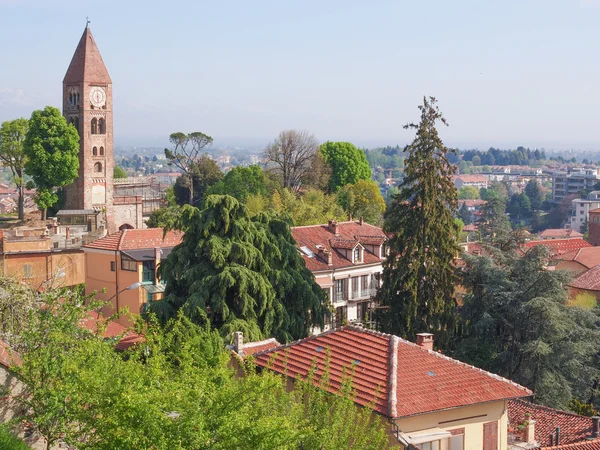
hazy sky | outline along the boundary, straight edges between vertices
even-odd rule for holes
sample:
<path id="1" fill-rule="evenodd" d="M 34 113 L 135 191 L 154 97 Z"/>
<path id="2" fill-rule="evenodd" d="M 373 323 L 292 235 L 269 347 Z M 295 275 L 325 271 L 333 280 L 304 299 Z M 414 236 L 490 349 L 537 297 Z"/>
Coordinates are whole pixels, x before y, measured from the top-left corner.
<path id="1" fill-rule="evenodd" d="M 216 143 L 264 144 L 285 128 L 309 129 L 321 140 L 348 140 L 360 145 L 405 144 L 412 136 L 400 126 L 419 119 L 417 107 L 424 95 L 436 95 L 450 125 L 442 134 L 448 145 L 461 147 L 518 146 L 557 148 L 585 147 L 600 149 L 600 0 L 451 0 L 361 0 L 187 1 L 179 0 L 0 0 L 0 121 L 26 114 L 47 104 L 60 106 L 62 79 L 85 26 L 85 17 L 90 15 L 90 26 L 113 81 L 115 143 L 155 144 L 175 131 L 202 131 L 215 137 Z"/>

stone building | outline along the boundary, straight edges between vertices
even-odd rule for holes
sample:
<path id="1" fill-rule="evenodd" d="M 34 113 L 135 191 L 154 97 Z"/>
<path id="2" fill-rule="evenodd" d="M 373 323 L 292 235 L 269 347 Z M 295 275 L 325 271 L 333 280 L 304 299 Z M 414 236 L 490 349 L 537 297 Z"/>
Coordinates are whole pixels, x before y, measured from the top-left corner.
<path id="1" fill-rule="evenodd" d="M 80 135 L 79 176 L 71 185 L 65 188 L 65 210 L 91 210 L 102 211 L 104 216 L 103 225 L 110 233 L 122 228 L 135 228 L 142 227 L 142 201 L 133 196 L 114 198 L 113 189 L 114 151 L 112 82 L 89 27 L 86 26 L 72 59 L 63 81 L 63 113 L 68 122 L 76 127 Z"/>

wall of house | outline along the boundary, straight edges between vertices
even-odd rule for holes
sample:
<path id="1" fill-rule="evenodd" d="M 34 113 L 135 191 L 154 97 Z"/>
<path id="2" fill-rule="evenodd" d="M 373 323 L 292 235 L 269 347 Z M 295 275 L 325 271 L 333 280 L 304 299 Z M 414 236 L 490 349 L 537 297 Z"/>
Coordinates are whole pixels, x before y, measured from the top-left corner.
<path id="1" fill-rule="evenodd" d="M 461 428 L 465 430 L 464 450 L 481 450 L 483 445 L 483 428 L 485 423 L 492 422 L 498 422 L 498 449 L 507 449 L 507 431 L 508 421 L 506 411 L 506 402 L 502 401 L 493 402 L 431 413 L 403 419 L 395 421 L 401 432 L 414 432 L 437 428 L 447 431 Z"/>
<path id="2" fill-rule="evenodd" d="M 86 249 L 86 296 L 96 292 L 95 299 L 111 302 L 101 310 L 105 316 L 114 314 L 117 310 L 122 311 L 126 308 L 133 314 L 140 314 L 142 305 L 147 300 L 143 295 L 147 292 L 142 288 L 116 293 L 123 290 L 132 284 L 142 280 L 142 264 L 138 262 L 136 271 L 121 270 L 121 263 L 120 252 L 108 251 L 97 251 Z M 132 325 L 132 320 L 125 315 L 115 320 L 126 327 Z M 116 262 L 116 270 L 111 272 L 111 262 Z"/>

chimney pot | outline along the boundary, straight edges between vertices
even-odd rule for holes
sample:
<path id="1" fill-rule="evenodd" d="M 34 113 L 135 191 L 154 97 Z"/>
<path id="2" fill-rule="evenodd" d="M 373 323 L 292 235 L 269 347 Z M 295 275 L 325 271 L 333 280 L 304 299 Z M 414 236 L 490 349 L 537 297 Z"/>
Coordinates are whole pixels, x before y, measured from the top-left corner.
<path id="1" fill-rule="evenodd" d="M 334 220 L 333 220 L 331 221 L 330 222 L 330 231 L 337 236 L 338 234 L 338 227 L 339 227 L 338 223 Z"/>
<path id="2" fill-rule="evenodd" d="M 592 438 L 596 438 L 600 437 L 600 416 L 593 416 L 592 419 Z"/>
<path id="3" fill-rule="evenodd" d="M 362 225 L 364 224 L 364 218 L 365 217 L 361 216 L 359 218 L 359 225 L 363 226 Z"/>
<path id="4" fill-rule="evenodd" d="M 333 256 L 331 251 L 328 251 L 327 254 L 327 261 L 329 266 L 332 266 L 333 264 Z"/>
<path id="5" fill-rule="evenodd" d="M 244 354 L 243 353 L 243 332 L 237 331 L 238 332 L 234 332 L 234 336 L 233 337 L 234 341 L 233 346 L 234 347 L 234 351 L 240 355 Z"/>
<path id="6" fill-rule="evenodd" d="M 429 350 L 433 350 L 434 337 L 433 334 L 429 333 L 418 333 L 416 336 L 416 344 L 425 349 Z"/>

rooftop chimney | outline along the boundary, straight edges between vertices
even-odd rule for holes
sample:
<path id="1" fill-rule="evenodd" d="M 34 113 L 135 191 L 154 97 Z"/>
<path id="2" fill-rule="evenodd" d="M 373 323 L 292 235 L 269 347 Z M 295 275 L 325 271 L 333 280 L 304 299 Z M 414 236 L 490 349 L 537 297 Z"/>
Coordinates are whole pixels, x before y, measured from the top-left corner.
<path id="1" fill-rule="evenodd" d="M 535 420 L 529 419 L 527 427 L 525 429 L 525 439 L 526 443 L 531 444 L 536 442 L 535 439 Z"/>
<path id="2" fill-rule="evenodd" d="M 318 256 L 325 262 L 329 265 L 331 266 L 333 264 L 332 257 L 332 252 L 321 246 L 319 246 L 318 251 Z"/>
<path id="3" fill-rule="evenodd" d="M 235 352 L 241 355 L 243 354 L 243 332 L 238 331 L 233 333 L 233 348 Z"/>
<path id="4" fill-rule="evenodd" d="M 361 216 L 359 218 L 359 225 L 363 226 L 362 225 L 364 224 L 364 218 L 365 217 Z"/>
<path id="5" fill-rule="evenodd" d="M 338 223 L 334 220 L 330 220 L 329 223 L 329 230 L 337 236 L 338 234 L 338 227 L 339 227 Z"/>
<path id="6" fill-rule="evenodd" d="M 416 344 L 427 350 L 433 350 L 434 337 L 433 334 L 429 333 L 418 333 L 416 336 Z"/>
<path id="7" fill-rule="evenodd" d="M 596 438 L 600 437 L 600 416 L 593 416 L 592 419 L 592 438 Z"/>

